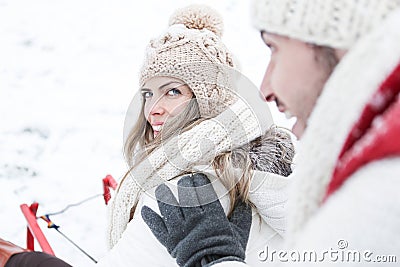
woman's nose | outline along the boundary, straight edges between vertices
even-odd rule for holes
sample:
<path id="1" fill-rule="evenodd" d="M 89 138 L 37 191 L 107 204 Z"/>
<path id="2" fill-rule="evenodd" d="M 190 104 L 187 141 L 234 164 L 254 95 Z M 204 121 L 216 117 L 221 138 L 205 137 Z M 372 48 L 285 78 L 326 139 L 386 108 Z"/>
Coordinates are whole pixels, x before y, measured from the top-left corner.
<path id="1" fill-rule="evenodd" d="M 150 111 L 150 115 L 156 116 L 157 115 L 163 115 L 166 111 L 166 109 L 165 104 L 162 98 L 160 98 L 155 101 L 152 104 Z"/>

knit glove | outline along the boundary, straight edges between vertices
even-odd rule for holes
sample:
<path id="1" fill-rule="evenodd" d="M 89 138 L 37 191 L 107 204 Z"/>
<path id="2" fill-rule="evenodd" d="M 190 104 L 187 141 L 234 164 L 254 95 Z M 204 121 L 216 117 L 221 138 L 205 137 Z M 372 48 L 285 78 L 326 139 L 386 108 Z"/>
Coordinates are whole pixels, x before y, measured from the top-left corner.
<path id="1" fill-rule="evenodd" d="M 178 203 L 170 189 L 164 184 L 158 186 L 155 193 L 160 211 L 162 217 L 147 206 L 143 207 L 141 213 L 144 220 L 158 240 L 165 246 L 173 258 L 175 258 L 179 266 L 209 266 L 215 263 L 225 261 L 239 261 L 244 262 L 246 246 L 248 241 L 252 218 L 251 209 L 246 203 L 239 201 L 237 202 L 229 220 L 226 216 L 215 192 L 210 182 L 204 174 L 195 174 L 182 177 L 178 182 L 178 195 L 180 203 Z"/>

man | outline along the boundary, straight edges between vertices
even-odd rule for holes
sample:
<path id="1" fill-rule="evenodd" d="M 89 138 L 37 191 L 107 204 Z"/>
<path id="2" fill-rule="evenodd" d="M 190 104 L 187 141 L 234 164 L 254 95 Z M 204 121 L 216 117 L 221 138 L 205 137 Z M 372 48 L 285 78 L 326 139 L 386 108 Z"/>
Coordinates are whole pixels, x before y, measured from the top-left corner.
<path id="1" fill-rule="evenodd" d="M 260 259 L 273 263 L 286 262 L 308 266 L 310 262 L 353 265 L 376 262 L 377 266 L 383 266 L 384 262 L 392 266 L 391 261 L 400 260 L 400 199 L 397 194 L 400 187 L 400 46 L 400 0 L 254 0 L 252 4 L 254 25 L 260 30 L 263 41 L 271 50 L 271 59 L 261 86 L 261 91 L 266 101 L 275 101 L 280 111 L 297 118 L 293 131 L 300 140 L 300 147 L 289 204 L 287 243 L 288 250 L 272 259 L 269 250 L 260 252 Z M 209 255 L 215 255 L 204 262 L 218 266 L 245 266 L 243 253 L 234 255 L 236 259 L 212 251 L 209 244 L 203 250 Z M 201 239 L 201 221 L 197 218 L 197 233 L 187 232 L 178 237 L 174 236 L 176 243 L 189 240 L 197 245 Z M 204 212 L 203 216 L 211 220 L 214 214 Z M 232 238 L 238 237 L 234 225 L 231 234 Z M 230 222 L 222 220 L 219 224 L 227 226 Z M 190 247 L 184 250 L 186 255 L 191 253 Z M 211 246 L 218 249 L 218 240 Z M 175 251 L 177 258 L 181 252 Z M 154 231 L 155 225 L 149 227 Z"/>

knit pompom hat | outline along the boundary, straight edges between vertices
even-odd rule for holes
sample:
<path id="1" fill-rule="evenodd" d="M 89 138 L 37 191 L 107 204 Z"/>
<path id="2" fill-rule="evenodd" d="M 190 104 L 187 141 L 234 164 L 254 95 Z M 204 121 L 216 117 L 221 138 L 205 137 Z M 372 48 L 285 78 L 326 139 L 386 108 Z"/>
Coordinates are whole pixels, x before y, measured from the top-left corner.
<path id="1" fill-rule="evenodd" d="M 391 12 L 400 6 L 400 0 L 252 0 L 252 16 L 253 24 L 257 29 L 301 40 L 310 43 L 327 46 L 335 48 L 349 49 L 358 39 L 373 29 L 377 25 Z"/>
<path id="2" fill-rule="evenodd" d="M 151 40 L 147 48 L 146 53 L 145 60 L 140 73 L 139 86 L 143 86 L 148 79 L 157 76 L 165 76 L 177 78 L 183 80 L 192 90 L 199 105 L 200 113 L 203 117 L 213 117 L 221 112 L 234 102 L 236 98 L 232 88 L 231 70 L 235 68 L 232 56 L 220 39 L 223 31 L 223 22 L 221 16 L 214 10 L 207 6 L 201 5 L 192 5 L 178 10 L 171 16 L 168 29 L 157 38 Z"/>

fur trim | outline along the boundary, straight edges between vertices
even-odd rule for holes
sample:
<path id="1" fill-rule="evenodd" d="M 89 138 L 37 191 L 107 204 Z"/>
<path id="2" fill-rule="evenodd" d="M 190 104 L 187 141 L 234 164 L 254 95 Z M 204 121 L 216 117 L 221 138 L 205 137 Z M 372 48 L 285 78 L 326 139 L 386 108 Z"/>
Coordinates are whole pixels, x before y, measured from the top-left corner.
<path id="1" fill-rule="evenodd" d="M 263 135 L 257 138 L 250 143 L 251 147 L 249 152 L 253 167 L 256 170 L 278 174 L 287 177 L 292 173 L 292 163 L 295 151 L 290 135 L 277 127 L 272 127 Z"/>
<path id="2" fill-rule="evenodd" d="M 236 149 L 232 150 L 232 154 L 233 164 L 236 168 L 240 168 L 236 162 L 244 155 L 248 154 L 251 160 L 252 169 L 254 170 L 276 174 L 286 177 L 292 173 L 292 163 L 295 151 L 290 135 L 283 130 L 275 126 L 273 126 L 262 135 L 248 143 Z"/>

